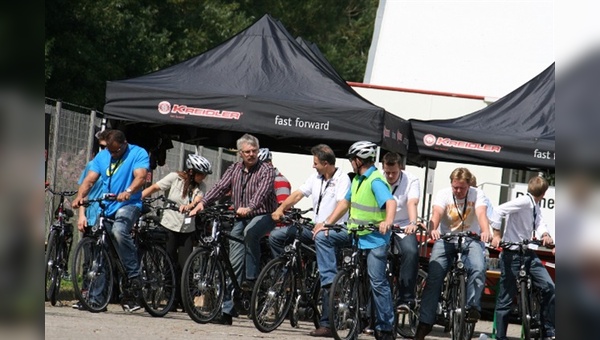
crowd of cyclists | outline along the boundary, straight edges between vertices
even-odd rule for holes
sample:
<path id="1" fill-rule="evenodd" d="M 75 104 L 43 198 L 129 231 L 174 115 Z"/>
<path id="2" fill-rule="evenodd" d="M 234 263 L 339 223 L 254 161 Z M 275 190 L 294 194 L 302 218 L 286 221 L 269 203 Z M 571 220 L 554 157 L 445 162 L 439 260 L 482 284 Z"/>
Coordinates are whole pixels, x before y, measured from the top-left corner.
<path id="1" fill-rule="evenodd" d="M 333 337 L 330 300 L 331 287 L 339 267 L 337 250 L 351 246 L 350 230 L 369 225 L 374 226 L 373 231 L 364 229 L 358 232 L 358 248 L 364 250 L 373 312 L 372 331 L 375 339 L 396 339 L 395 322 L 398 313 L 418 310 L 418 324 L 413 338 L 424 339 L 433 327 L 445 277 L 457 248 L 456 242 L 442 240 L 444 235 L 470 231 L 478 237 L 464 240 L 461 250 L 467 271 L 465 316 L 468 323 L 476 323 L 481 316 L 481 300 L 486 278 L 485 246 L 499 247 L 502 241 L 515 242 L 537 238 L 546 246 L 554 243 L 545 227 L 539 205 L 548 187 L 548 182 L 538 175 L 529 180 L 528 194 L 496 207 L 491 206 L 483 191 L 471 185 L 474 178 L 468 168 L 458 167 L 449 175 L 450 186 L 437 192 L 432 202 L 432 215 L 428 221 L 420 221 L 417 212 L 421 191 L 419 179 L 404 169 L 405 159 L 398 153 L 383 154 L 381 170 L 376 167 L 377 144 L 360 140 L 351 146 L 345 156 L 352 165 L 353 173 L 347 175 L 336 166 L 336 156 L 329 146 L 320 143 L 312 148 L 312 166 L 315 170 L 300 187 L 292 191 L 289 182 L 272 164 L 269 149 L 261 149 L 257 138 L 247 133 L 236 141 L 241 160 L 229 166 L 212 188 L 207 188 L 204 180 L 213 170 L 207 158 L 193 154 L 187 157 L 184 170 L 171 173 L 150 186 L 145 187 L 149 163 L 148 153 L 142 148 L 128 143 L 122 131 L 109 129 L 96 134 L 101 149 L 84 169 L 72 207 L 79 210 L 78 228 L 82 233 L 95 224 L 100 208 L 83 203 L 107 193 L 115 194 L 116 199 L 105 203 L 105 215 L 114 221 L 108 228 L 131 286 L 140 285 L 140 264 L 131 235 L 134 224 L 141 213 L 143 199 L 161 191 L 179 206 L 179 211 L 165 210 L 159 222 L 168 233 L 166 248 L 179 279 L 187 259 L 199 242 L 197 224 L 203 211 L 218 202 L 229 201 L 236 216 L 229 235 L 244 242 L 230 242 L 228 254 L 239 288 L 252 292 L 264 261 L 260 241 L 267 234 L 273 259 L 280 256 L 296 236 L 296 227 L 280 223 L 286 212 L 306 196 L 311 198 L 313 229 L 302 229 L 301 242 L 315 248 L 321 291 L 321 316 L 317 327 L 308 334 L 313 337 Z M 516 293 L 516 272 L 519 268 L 512 250 L 503 250 L 499 264 L 501 272 L 497 310 L 497 339 L 506 339 L 511 304 Z M 554 283 L 533 251 L 528 251 L 527 261 L 534 283 L 542 293 L 542 339 L 554 339 Z M 417 275 L 420 267 L 417 232 L 425 233 L 433 242 L 426 281 L 417 306 Z M 213 321 L 230 326 L 239 313 L 231 281 L 226 288 L 220 316 Z M 386 271 L 389 253 L 401 257 L 396 287 L 392 287 Z M 136 310 L 134 297 L 121 294 L 121 304 L 127 304 L 129 311 Z M 173 310 L 183 309 L 182 293 L 178 283 Z M 503 217 L 507 220 L 502 234 Z M 80 303 L 73 308 L 85 309 Z M 334 224 L 344 228 L 331 228 Z"/>

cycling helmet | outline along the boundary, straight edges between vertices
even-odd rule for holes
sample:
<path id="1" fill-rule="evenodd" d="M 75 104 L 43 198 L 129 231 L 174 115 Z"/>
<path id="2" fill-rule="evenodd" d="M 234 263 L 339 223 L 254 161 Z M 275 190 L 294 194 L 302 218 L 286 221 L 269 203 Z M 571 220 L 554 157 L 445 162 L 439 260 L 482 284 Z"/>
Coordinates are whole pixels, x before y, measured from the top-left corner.
<path id="1" fill-rule="evenodd" d="M 187 169 L 191 169 L 201 173 L 210 174 L 212 174 L 212 167 L 210 162 L 205 158 L 199 155 L 195 154 L 189 154 L 188 157 L 186 161 L 186 165 Z"/>
<path id="2" fill-rule="evenodd" d="M 272 155 L 269 149 L 267 148 L 260 148 L 258 154 L 258 159 L 264 162 L 266 161 L 270 161 L 272 159 Z"/>
<path id="3" fill-rule="evenodd" d="M 362 158 L 360 159 L 374 158 L 376 154 L 376 150 L 377 146 L 376 144 L 368 141 L 358 141 L 351 145 L 346 156 L 347 158 L 355 157 Z"/>

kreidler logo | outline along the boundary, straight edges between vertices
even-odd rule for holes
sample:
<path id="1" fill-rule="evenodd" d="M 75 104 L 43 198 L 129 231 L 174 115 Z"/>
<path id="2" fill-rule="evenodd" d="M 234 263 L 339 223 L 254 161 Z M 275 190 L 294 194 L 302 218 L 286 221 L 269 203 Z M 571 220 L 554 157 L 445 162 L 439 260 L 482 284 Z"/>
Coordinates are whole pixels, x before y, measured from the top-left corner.
<path id="1" fill-rule="evenodd" d="M 497 153 L 501 152 L 502 147 L 498 145 L 487 144 L 483 144 L 474 142 L 459 140 L 455 140 L 447 137 L 437 137 L 431 134 L 428 134 L 423 137 L 423 141 L 425 145 L 430 147 L 434 146 L 437 150 L 448 150 L 448 148 L 453 148 L 466 149 L 476 151 L 488 152 Z"/>
<path id="2" fill-rule="evenodd" d="M 158 109 L 159 113 L 164 114 L 169 114 L 171 109 L 171 104 L 167 101 L 163 101 L 158 104 Z"/>
<path id="3" fill-rule="evenodd" d="M 435 136 L 431 134 L 428 134 L 423 137 L 423 141 L 426 146 L 432 146 L 435 144 L 436 138 Z"/>

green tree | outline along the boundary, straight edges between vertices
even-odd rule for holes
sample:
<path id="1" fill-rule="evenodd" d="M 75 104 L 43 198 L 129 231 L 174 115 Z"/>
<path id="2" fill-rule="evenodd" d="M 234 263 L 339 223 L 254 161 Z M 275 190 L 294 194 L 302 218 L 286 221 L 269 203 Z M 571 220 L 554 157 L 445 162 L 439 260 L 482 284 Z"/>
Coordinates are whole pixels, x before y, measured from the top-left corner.
<path id="1" fill-rule="evenodd" d="M 183 61 L 219 45 L 267 13 L 279 19 L 292 35 L 302 37 L 316 43 L 340 75 L 347 80 L 362 81 L 372 34 L 377 4 L 376 0 L 324 1 L 240 0 L 240 2 L 217 0 L 196 1 L 192 0 L 144 0 L 140 1 L 124 0 L 108 0 L 99 2 L 90 0 L 50 0 L 46 3 L 45 38 L 45 62 L 46 96 L 98 109 L 103 108 L 106 81 L 131 78 L 159 70 Z"/>

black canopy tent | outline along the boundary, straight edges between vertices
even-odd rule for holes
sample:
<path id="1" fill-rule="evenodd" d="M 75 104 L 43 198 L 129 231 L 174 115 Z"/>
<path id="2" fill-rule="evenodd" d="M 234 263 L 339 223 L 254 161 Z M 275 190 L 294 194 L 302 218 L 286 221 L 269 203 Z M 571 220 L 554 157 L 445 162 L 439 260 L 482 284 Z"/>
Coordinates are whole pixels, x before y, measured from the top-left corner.
<path id="1" fill-rule="evenodd" d="M 522 86 L 485 108 L 458 118 L 443 120 L 410 120 L 412 128 L 409 156 L 409 163 L 422 165 L 426 160 L 435 160 L 501 167 L 515 169 L 555 169 L 555 102 L 554 63 L 545 70 Z"/>
<path id="2" fill-rule="evenodd" d="M 261 144 L 275 151 L 308 153 L 312 145 L 323 142 L 328 144 L 341 156 L 350 144 L 358 140 L 368 140 L 379 144 L 384 149 L 406 154 L 410 126 L 408 122 L 385 111 L 358 95 L 335 71 L 322 55 L 318 56 L 313 49 L 304 47 L 290 35 L 281 23 L 266 14 L 255 23 L 219 46 L 179 64 L 136 78 L 107 82 L 105 113 L 107 117 L 157 130 L 161 133 L 179 141 L 210 146 L 234 147 L 235 140 L 244 133 L 252 133 L 260 139 Z"/>

